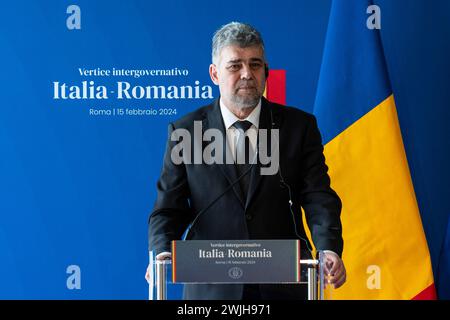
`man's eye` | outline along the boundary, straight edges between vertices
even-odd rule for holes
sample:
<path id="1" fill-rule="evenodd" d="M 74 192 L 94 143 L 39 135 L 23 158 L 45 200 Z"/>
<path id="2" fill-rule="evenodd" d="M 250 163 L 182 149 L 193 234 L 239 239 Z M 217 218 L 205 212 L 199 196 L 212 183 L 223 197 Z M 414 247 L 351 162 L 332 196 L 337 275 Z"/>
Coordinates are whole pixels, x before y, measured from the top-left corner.
<path id="1" fill-rule="evenodd" d="M 260 63 L 254 63 L 250 64 L 251 68 L 254 69 L 258 69 L 262 67 L 262 64 Z"/>
<path id="2" fill-rule="evenodd" d="M 227 68 L 232 71 L 236 71 L 239 70 L 240 66 L 238 65 L 231 65 Z"/>

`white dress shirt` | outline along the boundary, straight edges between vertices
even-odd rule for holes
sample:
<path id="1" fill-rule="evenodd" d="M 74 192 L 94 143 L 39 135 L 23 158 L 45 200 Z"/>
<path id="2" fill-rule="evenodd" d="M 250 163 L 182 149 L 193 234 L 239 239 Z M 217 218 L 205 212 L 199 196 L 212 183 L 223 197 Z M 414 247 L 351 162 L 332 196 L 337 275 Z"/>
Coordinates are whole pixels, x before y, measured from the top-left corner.
<path id="1" fill-rule="evenodd" d="M 249 139 L 252 150 L 256 150 L 257 143 L 257 139 L 259 124 L 259 120 L 261 109 L 261 99 L 253 111 L 244 119 L 240 119 L 227 108 L 220 99 L 220 108 L 226 131 L 226 136 L 227 144 L 232 155 L 232 159 L 236 162 L 236 152 L 235 148 L 239 137 L 240 131 L 232 125 L 237 121 L 242 121 L 246 120 L 252 123 L 252 125 L 246 133 Z"/>

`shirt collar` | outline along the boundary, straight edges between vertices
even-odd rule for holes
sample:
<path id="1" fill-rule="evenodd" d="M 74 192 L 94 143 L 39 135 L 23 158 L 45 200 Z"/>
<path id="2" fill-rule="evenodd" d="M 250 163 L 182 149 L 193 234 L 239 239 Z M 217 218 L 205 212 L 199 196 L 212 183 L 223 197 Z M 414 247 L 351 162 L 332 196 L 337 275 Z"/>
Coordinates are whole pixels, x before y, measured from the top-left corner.
<path id="1" fill-rule="evenodd" d="M 222 99 L 220 99 L 220 108 L 222 116 L 226 130 L 227 130 L 237 121 L 241 121 L 246 120 L 252 123 L 256 128 L 257 130 L 259 127 L 259 120 L 261 109 L 261 98 L 259 101 L 257 105 L 251 113 L 244 119 L 240 119 L 227 108 L 222 101 Z"/>

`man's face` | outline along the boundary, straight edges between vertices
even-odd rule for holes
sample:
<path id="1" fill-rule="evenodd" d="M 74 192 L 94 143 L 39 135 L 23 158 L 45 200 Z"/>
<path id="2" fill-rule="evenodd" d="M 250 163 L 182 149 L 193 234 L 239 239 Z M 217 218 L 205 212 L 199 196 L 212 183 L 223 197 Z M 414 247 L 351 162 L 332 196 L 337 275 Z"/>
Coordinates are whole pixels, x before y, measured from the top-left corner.
<path id="1" fill-rule="evenodd" d="M 265 62 L 262 48 L 259 46 L 254 46 L 243 48 L 237 46 L 232 45 L 222 48 L 218 56 L 216 64 L 210 64 L 210 75 L 213 82 L 219 86 L 221 97 L 226 106 L 234 108 L 242 109 L 255 107 L 263 94 L 265 86 Z"/>

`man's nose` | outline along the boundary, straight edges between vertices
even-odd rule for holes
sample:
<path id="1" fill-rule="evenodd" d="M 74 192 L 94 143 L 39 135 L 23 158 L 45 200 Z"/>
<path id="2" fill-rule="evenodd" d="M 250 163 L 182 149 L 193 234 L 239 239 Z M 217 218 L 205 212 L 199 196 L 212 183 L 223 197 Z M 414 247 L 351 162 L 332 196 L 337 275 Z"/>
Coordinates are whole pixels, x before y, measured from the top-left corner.
<path id="1" fill-rule="evenodd" d="M 242 68 L 241 69 L 241 79 L 251 79 L 253 78 L 253 74 L 251 69 L 249 65 L 243 64 Z"/>

